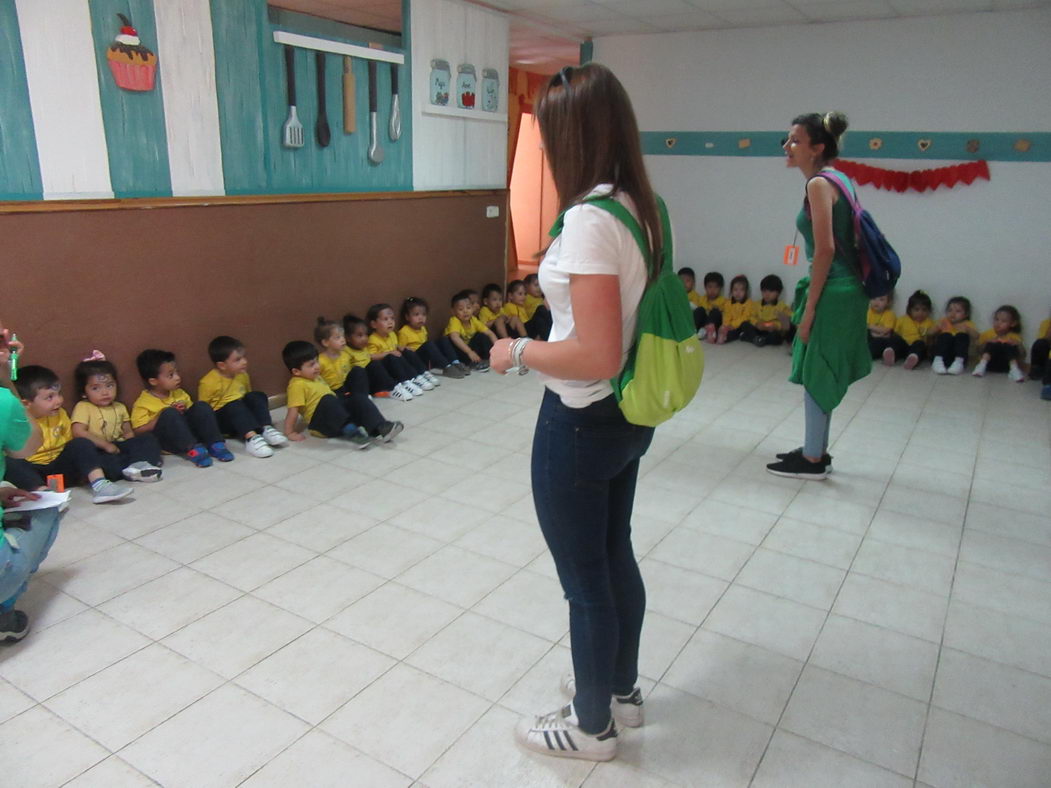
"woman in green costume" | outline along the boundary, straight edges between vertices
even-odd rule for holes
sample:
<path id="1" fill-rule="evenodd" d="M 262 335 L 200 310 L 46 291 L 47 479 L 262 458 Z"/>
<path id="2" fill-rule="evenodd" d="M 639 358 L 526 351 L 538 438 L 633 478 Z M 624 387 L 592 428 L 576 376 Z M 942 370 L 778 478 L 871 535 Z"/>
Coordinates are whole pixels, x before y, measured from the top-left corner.
<path id="1" fill-rule="evenodd" d="M 769 472 L 778 476 L 815 480 L 826 479 L 831 469 L 831 458 L 827 453 L 831 413 L 844 396 L 850 384 L 871 372 L 871 360 L 866 341 L 866 313 L 868 302 L 857 273 L 858 265 L 851 207 L 830 178 L 839 178 L 853 190 L 854 185 L 831 165 L 839 153 L 839 141 L 848 124 L 844 114 L 835 112 L 822 115 L 815 113 L 795 117 L 784 145 L 787 166 L 800 169 L 806 180 L 806 197 L 796 222 L 804 240 L 811 271 L 796 285 L 794 322 L 799 327 L 793 346 L 793 360 L 790 381 L 804 385 L 805 435 L 803 447 L 778 455 L 778 461 L 767 466 Z"/>

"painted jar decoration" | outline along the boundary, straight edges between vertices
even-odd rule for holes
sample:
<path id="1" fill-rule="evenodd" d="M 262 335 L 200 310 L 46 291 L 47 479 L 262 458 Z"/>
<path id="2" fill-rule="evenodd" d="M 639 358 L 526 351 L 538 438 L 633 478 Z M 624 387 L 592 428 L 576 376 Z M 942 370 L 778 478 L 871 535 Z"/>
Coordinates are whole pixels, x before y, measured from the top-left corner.
<path id="1" fill-rule="evenodd" d="M 458 68 L 458 73 L 456 86 L 458 102 L 459 107 L 467 109 L 474 109 L 476 106 L 476 74 L 475 67 L 471 64 L 461 64 Z"/>
<path id="2" fill-rule="evenodd" d="M 499 107 L 499 77 L 498 73 L 495 69 L 487 68 L 482 71 L 482 110 L 490 112 L 497 112 Z"/>
<path id="3" fill-rule="evenodd" d="M 451 78 L 451 69 L 449 63 L 442 59 L 433 59 L 431 63 L 430 84 L 430 101 L 433 105 L 442 106 L 447 106 L 449 102 Z"/>

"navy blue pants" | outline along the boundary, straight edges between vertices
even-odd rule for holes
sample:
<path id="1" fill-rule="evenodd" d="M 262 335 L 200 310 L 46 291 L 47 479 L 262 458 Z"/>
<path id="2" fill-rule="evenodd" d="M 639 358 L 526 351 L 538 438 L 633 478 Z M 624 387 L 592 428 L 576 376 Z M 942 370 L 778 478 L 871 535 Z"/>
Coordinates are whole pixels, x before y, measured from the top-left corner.
<path id="1" fill-rule="evenodd" d="M 162 410 L 152 432 L 162 448 L 169 453 L 184 454 L 199 443 L 207 446 L 224 441 L 215 413 L 208 404 L 200 401 L 181 412 L 171 406 Z"/>
<path id="2" fill-rule="evenodd" d="M 552 555 L 569 608 L 571 644 L 576 686 L 574 705 L 582 731 L 598 734 L 609 725 L 611 694 L 631 694 L 638 677 L 638 652 L 645 607 L 645 590 L 631 543 L 631 518 L 640 461 L 652 439 L 654 429 L 628 424 L 612 395 L 583 409 L 568 408 L 549 389 L 544 396 L 534 435 L 531 472 L 534 502 L 540 527 Z"/>
<path id="3" fill-rule="evenodd" d="M 260 433 L 264 427 L 272 425 L 267 396 L 262 391 L 247 392 L 244 397 L 229 403 L 220 408 L 215 412 L 221 432 L 225 435 L 231 435 L 242 439 L 250 432 Z"/>
<path id="4" fill-rule="evenodd" d="M 5 479 L 21 489 L 32 491 L 44 487 L 46 476 L 60 474 L 64 476 L 64 483 L 67 488 L 75 486 L 83 482 L 91 471 L 101 467 L 99 453 L 95 445 L 86 438 L 73 438 L 64 445 L 61 451 L 50 463 L 42 464 L 31 463 L 27 459 L 7 458 Z"/>

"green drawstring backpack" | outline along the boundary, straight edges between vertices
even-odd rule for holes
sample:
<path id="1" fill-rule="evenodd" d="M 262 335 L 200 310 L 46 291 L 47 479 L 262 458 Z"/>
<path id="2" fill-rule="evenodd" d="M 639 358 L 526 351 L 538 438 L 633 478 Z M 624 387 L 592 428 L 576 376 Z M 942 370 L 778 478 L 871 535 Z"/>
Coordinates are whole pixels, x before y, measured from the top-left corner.
<path id="1" fill-rule="evenodd" d="M 647 238 L 637 220 L 621 203 L 610 197 L 588 198 L 584 202 L 609 212 L 631 231 L 647 264 L 649 275 L 647 286 L 640 300 L 635 339 L 622 370 L 610 383 L 626 420 L 637 425 L 654 427 L 666 421 L 689 404 L 699 387 L 703 375 L 704 359 L 701 345 L 696 336 L 692 312 L 685 290 L 673 267 L 671 228 L 666 207 L 660 196 L 656 198 L 661 221 L 664 244 L 659 273 L 654 277 L 654 265 Z M 554 238 L 562 232 L 564 212 L 556 220 L 549 234 Z"/>

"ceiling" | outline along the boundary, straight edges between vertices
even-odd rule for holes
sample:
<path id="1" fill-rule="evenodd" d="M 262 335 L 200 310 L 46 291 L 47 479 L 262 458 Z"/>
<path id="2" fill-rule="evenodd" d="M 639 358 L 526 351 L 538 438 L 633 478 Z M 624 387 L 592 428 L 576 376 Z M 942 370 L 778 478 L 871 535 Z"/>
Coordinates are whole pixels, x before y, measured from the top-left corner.
<path id="1" fill-rule="evenodd" d="M 996 11 L 1051 6 L 1051 0 L 612 0 L 468 0 L 476 4 L 507 12 L 511 16 L 510 64 L 538 72 L 553 72 L 563 65 L 577 63 L 580 43 L 590 37 L 642 33 L 657 33 L 924 16 L 969 12 Z M 397 32 L 401 30 L 401 0 L 270 0 L 273 5 L 355 25 Z"/>

